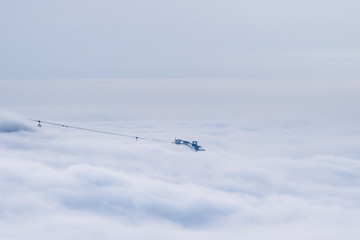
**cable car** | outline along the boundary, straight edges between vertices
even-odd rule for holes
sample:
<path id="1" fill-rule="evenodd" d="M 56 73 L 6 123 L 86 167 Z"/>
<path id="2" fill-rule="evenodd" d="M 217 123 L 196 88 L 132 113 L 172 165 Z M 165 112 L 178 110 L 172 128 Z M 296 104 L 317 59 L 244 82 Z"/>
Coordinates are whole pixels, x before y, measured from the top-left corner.
<path id="1" fill-rule="evenodd" d="M 189 147 L 195 151 L 204 151 L 206 150 L 202 148 L 202 147 L 198 145 L 197 141 L 193 141 L 191 142 L 184 140 L 175 138 L 175 142 L 174 143 L 178 145 L 185 145 Z"/>

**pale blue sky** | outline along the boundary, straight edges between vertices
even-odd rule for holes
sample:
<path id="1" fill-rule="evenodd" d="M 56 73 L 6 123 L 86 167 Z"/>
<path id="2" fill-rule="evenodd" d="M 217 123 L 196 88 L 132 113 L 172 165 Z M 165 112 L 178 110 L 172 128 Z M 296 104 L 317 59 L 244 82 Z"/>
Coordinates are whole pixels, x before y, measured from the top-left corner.
<path id="1" fill-rule="evenodd" d="M 0 0 L 0 79 L 11 78 L 261 78 L 308 79 L 321 78 L 352 79 L 360 77 L 360 35 L 359 30 L 360 18 L 358 12 L 360 1 L 346 0 L 342 1 L 320 0 L 287 1 L 283 0 L 228 0 L 222 1 L 206 0 L 175 0 L 171 1 L 157 0 L 120 1 L 108 0 L 101 1 L 89 0 L 28 0 L 16 1 Z"/>

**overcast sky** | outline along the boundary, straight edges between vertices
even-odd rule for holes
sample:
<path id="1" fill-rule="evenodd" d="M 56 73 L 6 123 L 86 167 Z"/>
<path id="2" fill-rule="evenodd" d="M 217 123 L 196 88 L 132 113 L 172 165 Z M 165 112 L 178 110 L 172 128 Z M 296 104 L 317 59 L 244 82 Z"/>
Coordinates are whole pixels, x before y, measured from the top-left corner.
<path id="1" fill-rule="evenodd" d="M 208 0 L 175 0 L 171 1 L 159 0 L 116 1 L 112 0 L 63 0 L 59 1 L 35 0 L 9 1 L 0 0 L 0 78 L 202 78 L 278 78 L 291 79 L 298 78 L 352 79 L 360 77 L 360 30 L 359 1 L 311 0 L 294 1 L 278 0 L 226 0 L 222 1 Z"/>

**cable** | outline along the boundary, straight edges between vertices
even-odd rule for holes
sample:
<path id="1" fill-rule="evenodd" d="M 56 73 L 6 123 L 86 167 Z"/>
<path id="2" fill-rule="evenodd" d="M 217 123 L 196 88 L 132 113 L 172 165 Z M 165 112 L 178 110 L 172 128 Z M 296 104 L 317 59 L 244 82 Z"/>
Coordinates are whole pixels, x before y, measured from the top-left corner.
<path id="1" fill-rule="evenodd" d="M 27 119 L 38 123 L 38 127 L 41 127 L 41 123 L 58 126 L 62 127 L 75 129 L 92 132 L 105 134 L 118 136 L 131 138 L 135 138 L 136 141 L 140 139 L 142 140 L 155 141 L 159 142 L 170 143 L 180 145 L 185 145 L 191 148 L 192 150 L 197 151 L 206 151 L 202 147 L 197 144 L 197 141 L 192 141 L 192 142 L 174 138 L 176 140 L 173 142 L 160 139 L 143 137 L 118 133 L 105 131 L 97 130 L 86 128 L 74 126 L 67 125 L 63 124 L 44 121 L 40 120 L 32 119 Z"/>
<path id="2" fill-rule="evenodd" d="M 76 129 L 81 130 L 88 131 L 92 132 L 105 134 L 118 136 L 131 138 L 135 138 L 135 140 L 140 140 L 138 139 L 144 140 L 155 141 L 160 142 L 173 143 L 173 142 L 160 139 L 150 138 L 142 137 L 131 135 L 117 133 L 105 131 L 97 130 L 86 128 L 81 127 L 73 126 L 57 123 L 50 122 L 39 120 L 32 119 L 28 119 L 28 120 L 36 122 L 38 122 L 38 126 L 41 126 L 41 123 L 63 127 L 68 128 Z"/>

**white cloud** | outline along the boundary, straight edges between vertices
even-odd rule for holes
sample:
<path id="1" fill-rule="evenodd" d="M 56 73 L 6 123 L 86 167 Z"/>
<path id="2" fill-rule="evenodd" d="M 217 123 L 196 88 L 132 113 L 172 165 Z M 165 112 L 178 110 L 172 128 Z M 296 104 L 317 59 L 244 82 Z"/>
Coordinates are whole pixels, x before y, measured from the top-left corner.
<path id="1" fill-rule="evenodd" d="M 194 152 L 183 146 L 167 143 L 143 141 L 46 125 L 37 129 L 36 124 L 2 111 L 0 119 L 0 129 L 16 126 L 15 131 L 0 131 L 0 239 L 100 239 L 146 239 L 150 238 L 163 239 L 220 239 L 263 239 L 269 237 L 279 239 L 356 239 L 359 233 L 357 224 L 360 220 L 359 155 L 357 144 L 359 137 L 356 122 L 348 117 L 351 110 L 332 105 L 331 111 L 324 111 L 311 122 L 314 110 L 307 102 L 290 100 L 303 107 L 301 116 L 293 114 L 293 109 L 282 106 L 288 113 L 277 117 L 257 111 L 266 111 L 262 101 L 251 101 L 265 93 L 269 107 L 288 97 L 288 93 L 331 100 L 333 91 L 345 97 L 344 92 L 349 93 L 350 99 L 342 99 L 342 103 L 350 103 L 354 89 L 328 85 L 328 89 L 312 86 L 280 89 L 274 86 L 264 88 L 252 85 L 243 85 L 245 89 L 250 90 L 246 98 L 232 89 L 240 87 L 235 82 L 228 98 L 212 100 L 213 88 L 201 92 L 203 98 L 227 109 L 222 119 L 212 118 L 213 114 L 203 110 L 205 118 L 193 120 L 190 113 L 196 110 L 197 105 L 185 104 L 191 109 L 183 110 L 187 119 L 150 120 L 144 119 L 113 120 L 118 114 L 106 109 L 108 105 L 116 106 L 116 81 L 102 104 L 105 108 L 96 107 L 89 112 L 86 106 L 94 104 L 91 99 L 94 84 L 90 81 L 80 104 L 86 115 L 82 120 L 80 110 L 71 105 L 79 96 L 69 94 L 67 101 L 61 104 L 54 99 L 41 107 L 42 97 L 32 99 L 31 109 L 44 109 L 34 113 L 54 119 L 61 114 L 56 112 L 56 103 L 76 114 L 66 124 L 102 130 L 163 139 L 171 141 L 175 136 L 191 140 L 195 138 L 208 151 Z M 152 98 L 155 113 L 147 118 L 154 119 L 157 113 L 177 103 L 178 98 L 169 98 L 167 106 L 157 105 L 166 98 L 160 96 Z M 237 112 L 230 116 L 231 110 L 242 100 L 246 100 L 249 110 L 246 122 Z M 139 97 L 127 110 L 133 114 L 146 109 L 147 95 Z M 192 89 L 170 88 L 168 94 L 193 97 Z M 6 104 L 4 108 L 25 109 L 21 100 Z M 91 113 L 104 113 L 105 119 L 91 118 Z M 325 116 L 335 116 L 340 113 L 346 114 L 329 120 Z M 149 85 L 140 85 L 138 91 L 144 91 Z M 59 95 L 66 93 L 66 88 L 59 88 Z M 25 100 L 31 94 L 24 91 L 22 96 Z M 226 93 L 226 86 L 220 85 L 219 89 Z M 134 85 L 127 86 L 122 91 L 133 89 Z M 44 81 L 42 86 L 55 87 Z M 230 106 L 230 99 L 236 101 Z"/>
<path id="2" fill-rule="evenodd" d="M 21 131 L 32 131 L 32 128 L 28 125 L 30 124 L 25 123 L 23 118 L 13 113 L 3 112 L 5 111 L 0 111 L 0 133 L 9 133 Z"/>

